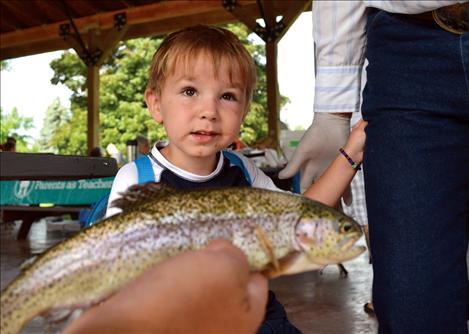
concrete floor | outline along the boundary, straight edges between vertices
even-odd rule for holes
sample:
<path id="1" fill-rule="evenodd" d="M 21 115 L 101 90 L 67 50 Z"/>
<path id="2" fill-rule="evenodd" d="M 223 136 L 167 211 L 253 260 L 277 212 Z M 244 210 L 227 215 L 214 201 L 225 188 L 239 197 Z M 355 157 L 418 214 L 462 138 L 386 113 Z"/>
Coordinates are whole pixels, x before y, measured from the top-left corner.
<path id="1" fill-rule="evenodd" d="M 312 272 L 277 278 L 270 282 L 271 289 L 275 292 L 279 301 L 283 303 L 287 311 L 289 318 L 303 333 L 342 334 L 377 333 L 377 323 L 375 318 L 370 316 L 363 311 L 363 306 L 370 298 L 372 275 L 371 265 L 368 264 L 368 254 L 363 255 L 345 264 L 349 274 L 347 278 L 341 278 L 337 266 L 327 266 L 323 272 Z M 73 231 L 61 230 L 47 231 L 46 222 L 36 222 L 32 227 L 27 240 L 17 241 L 14 237 L 18 229 L 18 224 L 8 223 L 0 223 L 1 248 L 0 252 L 1 274 L 1 290 L 18 274 L 20 264 L 35 254 L 39 254 L 52 245 L 72 235 Z M 36 318 L 28 324 L 22 333 L 55 333 L 60 332 L 64 325 L 51 323 L 42 318 Z"/>

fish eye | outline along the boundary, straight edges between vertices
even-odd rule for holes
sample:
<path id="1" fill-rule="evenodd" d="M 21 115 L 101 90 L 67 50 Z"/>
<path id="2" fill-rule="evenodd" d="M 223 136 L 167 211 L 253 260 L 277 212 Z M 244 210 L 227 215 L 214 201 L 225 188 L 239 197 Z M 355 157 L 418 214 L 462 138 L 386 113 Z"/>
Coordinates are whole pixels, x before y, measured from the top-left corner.
<path id="1" fill-rule="evenodd" d="M 341 233 L 345 233 L 351 230 L 352 230 L 353 227 L 351 223 L 349 222 L 343 222 L 340 224 L 339 231 Z"/>

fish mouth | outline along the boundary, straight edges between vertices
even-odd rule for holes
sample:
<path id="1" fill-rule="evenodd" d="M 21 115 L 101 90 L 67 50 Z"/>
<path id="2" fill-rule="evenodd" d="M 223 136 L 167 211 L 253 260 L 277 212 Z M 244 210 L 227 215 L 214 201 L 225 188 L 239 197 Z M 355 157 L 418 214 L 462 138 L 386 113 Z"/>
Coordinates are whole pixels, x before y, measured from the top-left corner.
<path id="1" fill-rule="evenodd" d="M 340 256 L 333 255 L 328 258 L 338 262 L 350 260 L 354 258 L 366 251 L 366 246 L 355 246 L 355 243 L 359 240 L 363 233 L 357 232 L 342 240 L 341 245 L 339 248 Z"/>
<path id="2" fill-rule="evenodd" d="M 347 237 L 341 240 L 339 244 L 339 247 L 340 251 L 346 251 L 353 247 L 354 244 L 359 240 L 362 235 L 362 233 L 358 232 L 350 234 L 348 237 Z"/>
<path id="3" fill-rule="evenodd" d="M 350 235 L 342 240 L 338 246 L 334 251 L 323 258 L 314 257 L 310 260 L 317 264 L 325 266 L 327 265 L 341 263 L 353 259 L 361 254 L 366 251 L 366 246 L 355 246 L 355 244 L 360 238 L 362 234 L 359 232 Z"/>

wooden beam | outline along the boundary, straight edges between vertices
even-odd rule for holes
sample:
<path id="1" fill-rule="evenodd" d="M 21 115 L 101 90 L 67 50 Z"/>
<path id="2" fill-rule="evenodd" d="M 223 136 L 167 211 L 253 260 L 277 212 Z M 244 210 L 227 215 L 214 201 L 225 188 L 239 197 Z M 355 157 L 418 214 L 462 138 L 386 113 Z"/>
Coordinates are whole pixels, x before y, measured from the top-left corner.
<path id="1" fill-rule="evenodd" d="M 127 27 L 123 26 L 120 30 L 116 29 L 104 35 L 100 33 L 99 29 L 93 29 L 89 31 L 86 45 L 91 54 L 97 50 L 101 51 L 100 56 L 91 62 L 88 58 L 87 69 L 87 143 L 88 153 L 95 147 L 99 146 L 100 137 L 99 139 L 100 130 L 99 91 L 100 81 L 99 70 L 101 66 L 108 57 L 114 47 L 120 40 L 123 34 L 125 34 Z"/>
<path id="2" fill-rule="evenodd" d="M 265 1 L 260 0 L 260 5 L 262 6 L 265 17 L 263 17 L 264 20 L 266 25 L 271 29 L 275 27 L 276 19 L 277 15 L 279 14 L 275 11 L 274 4 L 272 1 Z"/>
<path id="3" fill-rule="evenodd" d="M 68 34 L 63 37 L 63 41 L 68 45 L 68 48 L 73 48 L 78 56 L 81 58 L 83 58 L 85 51 L 80 44 L 79 40 L 78 39 L 79 37 L 74 35 L 71 31 L 70 34 Z"/>
<path id="4" fill-rule="evenodd" d="M 99 67 L 105 62 L 110 55 L 115 46 L 121 41 L 128 30 L 128 26 L 127 24 L 119 28 L 115 28 L 108 32 L 104 34 L 99 40 L 97 44 L 102 53 L 97 63 Z"/>
<path id="5" fill-rule="evenodd" d="M 99 67 L 91 65 L 92 66 L 88 66 L 87 75 L 87 104 L 88 108 L 87 119 L 87 134 L 88 154 L 92 148 L 99 146 L 99 81 Z"/>
<path id="6" fill-rule="evenodd" d="M 110 54 L 115 45 L 119 42 L 128 29 L 128 25 L 124 25 L 107 32 L 106 34 L 102 34 L 99 29 L 93 29 L 88 32 L 86 42 L 84 41 L 87 51 L 83 49 L 78 40 L 81 36 L 68 35 L 67 40 L 80 56 L 87 66 L 87 142 L 88 154 L 95 147 L 99 146 L 100 121 L 99 120 L 99 88 L 100 84 L 99 69 Z M 98 52 L 100 52 L 96 59 L 89 59 L 89 55 Z"/>
<path id="7" fill-rule="evenodd" d="M 296 1 L 291 1 L 290 6 L 282 12 L 283 16 L 284 29 L 280 33 L 277 37 L 277 41 L 279 41 L 289 29 L 296 20 L 300 14 L 306 11 L 311 10 L 312 2 L 311 0 L 294 0 Z"/>
<path id="8" fill-rule="evenodd" d="M 22 23 L 26 22 L 35 24 L 39 25 L 43 23 L 37 18 L 37 16 L 31 14 L 31 12 L 21 10 L 16 7 L 15 4 L 8 1 L 2 1 L 2 7 L 6 7 L 11 12 L 12 12 L 16 20 Z"/>
<path id="9" fill-rule="evenodd" d="M 126 10 L 127 16 L 127 24 L 130 26 L 136 24 L 140 24 L 150 22 L 154 22 L 166 19 L 181 17 L 210 12 L 215 10 L 224 11 L 220 1 L 206 0 L 193 1 L 185 0 L 178 1 L 163 1 L 148 5 L 133 7 Z M 53 24 L 26 29 L 0 35 L 0 44 L 2 48 L 22 45 L 42 41 L 52 40 L 57 38 L 57 32 L 60 25 L 69 21 L 62 21 Z M 75 19 L 74 21 L 80 33 L 86 33 L 90 27 L 98 27 L 102 30 L 112 29 L 114 25 L 114 15 L 123 11 L 121 10 L 109 12 Z"/>
<path id="10" fill-rule="evenodd" d="M 158 36 L 169 33 L 182 28 L 197 24 L 202 24 L 213 25 L 230 23 L 239 22 L 237 18 L 225 11 L 216 11 L 212 12 L 199 14 L 179 18 L 162 20 L 161 21 L 135 25 L 130 26 L 123 39 L 130 39 L 138 37 Z"/>

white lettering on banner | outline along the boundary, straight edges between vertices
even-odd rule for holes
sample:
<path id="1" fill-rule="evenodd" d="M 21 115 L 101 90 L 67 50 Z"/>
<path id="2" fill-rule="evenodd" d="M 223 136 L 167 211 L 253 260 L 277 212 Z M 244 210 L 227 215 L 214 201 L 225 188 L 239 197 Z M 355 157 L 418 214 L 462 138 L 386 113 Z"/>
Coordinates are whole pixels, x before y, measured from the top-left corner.
<path id="1" fill-rule="evenodd" d="M 77 183 L 74 181 L 70 182 L 67 182 L 66 187 L 67 190 L 73 190 L 77 188 Z"/>
<path id="2" fill-rule="evenodd" d="M 65 189 L 65 182 L 61 181 L 54 182 L 50 181 L 45 182 L 41 181 L 35 181 L 34 184 L 34 189 L 37 190 L 60 190 Z"/>
<path id="3" fill-rule="evenodd" d="M 112 185 L 113 180 L 108 181 L 104 181 L 100 179 L 96 180 L 78 180 L 78 184 L 79 184 L 78 188 L 81 189 L 110 189 Z"/>

